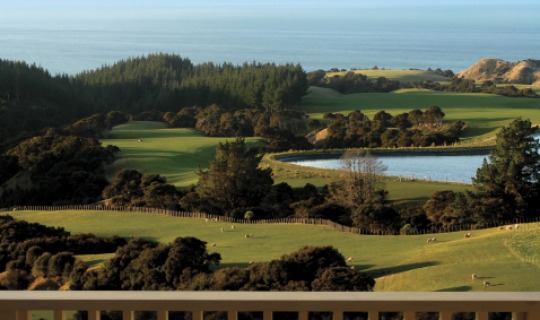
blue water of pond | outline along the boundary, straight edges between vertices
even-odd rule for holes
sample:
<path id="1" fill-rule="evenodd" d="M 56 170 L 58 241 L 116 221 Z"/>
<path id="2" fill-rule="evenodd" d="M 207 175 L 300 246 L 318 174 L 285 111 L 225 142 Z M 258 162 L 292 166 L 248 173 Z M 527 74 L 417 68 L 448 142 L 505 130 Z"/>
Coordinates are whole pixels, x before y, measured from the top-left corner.
<path id="1" fill-rule="evenodd" d="M 489 157 L 487 152 L 479 152 L 455 153 L 457 152 L 431 153 L 426 152 L 424 153 L 403 153 L 379 154 L 375 157 L 383 163 L 387 168 L 385 175 L 402 177 L 408 179 L 426 180 L 452 182 L 467 183 L 471 183 L 473 178 L 476 174 L 477 169 L 482 165 L 484 159 L 488 160 Z M 343 162 L 339 159 L 339 155 L 315 155 L 311 156 L 299 156 L 283 157 L 278 160 L 298 165 L 320 168 L 339 169 L 344 167 Z M 533 137 L 540 141 L 540 132 L 536 132 Z"/>
<path id="2" fill-rule="evenodd" d="M 414 179 L 453 182 L 468 183 L 472 182 L 472 177 L 476 175 L 476 170 L 481 166 L 484 159 L 488 157 L 488 153 L 480 154 L 433 154 L 422 153 L 420 154 L 382 154 L 376 155 L 377 160 L 380 160 L 387 168 L 385 175 L 402 177 L 408 179 Z M 323 159 L 312 157 L 294 157 L 289 158 L 282 158 L 279 160 L 298 165 L 320 168 L 340 169 L 344 166 L 342 161 L 338 158 L 327 158 Z"/>

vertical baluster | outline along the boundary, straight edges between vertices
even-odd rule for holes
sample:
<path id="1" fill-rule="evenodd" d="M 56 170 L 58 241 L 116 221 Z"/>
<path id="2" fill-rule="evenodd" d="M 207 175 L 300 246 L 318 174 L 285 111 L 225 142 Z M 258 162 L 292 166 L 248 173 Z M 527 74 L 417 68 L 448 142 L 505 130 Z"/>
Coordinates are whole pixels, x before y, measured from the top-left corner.
<path id="1" fill-rule="evenodd" d="M 452 320 L 453 316 L 453 312 L 444 312 L 444 311 L 439 313 L 439 320 Z"/>
<path id="2" fill-rule="evenodd" d="M 404 310 L 403 315 L 404 320 L 416 320 L 416 312 L 412 311 L 405 311 Z"/>
<path id="3" fill-rule="evenodd" d="M 101 312 L 97 310 L 89 310 L 87 311 L 88 315 L 88 320 L 101 320 Z"/>
<path id="4" fill-rule="evenodd" d="M 379 312 L 377 311 L 368 311 L 368 320 L 379 320 Z"/>
<path id="5" fill-rule="evenodd" d="M 308 320 L 308 311 L 300 311 L 298 312 L 299 314 L 299 320 Z"/>
<path id="6" fill-rule="evenodd" d="M 203 320 L 204 318 L 204 312 L 200 310 L 194 310 L 196 311 L 192 311 L 192 320 Z"/>
<path id="7" fill-rule="evenodd" d="M 263 314 L 263 320 L 273 320 L 273 311 L 264 311 Z"/>
<path id="8" fill-rule="evenodd" d="M 332 320 L 343 320 L 343 316 L 344 312 L 342 311 L 333 311 Z"/>
<path id="9" fill-rule="evenodd" d="M 165 310 L 158 310 L 157 313 L 157 320 L 169 320 L 169 312 Z M 133 320 L 135 320 L 134 318 Z"/>
<path id="10" fill-rule="evenodd" d="M 487 312 L 476 312 L 476 320 L 489 320 L 489 313 Z"/>
<path id="11" fill-rule="evenodd" d="M 512 315 L 512 320 L 527 320 L 527 314 L 522 312 L 513 312 Z M 534 319 L 536 319 L 535 317 Z"/>
<path id="12" fill-rule="evenodd" d="M 123 310 L 122 313 L 122 319 L 125 320 L 135 320 L 135 311 L 131 310 Z"/>
<path id="13" fill-rule="evenodd" d="M 227 320 L 238 320 L 238 312 L 235 310 L 229 310 L 227 313 Z"/>
<path id="14" fill-rule="evenodd" d="M 32 318 L 32 316 L 31 311 L 27 310 L 17 310 L 16 313 L 16 319 L 19 320 L 31 320 Z"/>
<path id="15" fill-rule="evenodd" d="M 54 310 L 54 320 L 67 320 L 67 315 L 65 311 L 63 310 Z"/>

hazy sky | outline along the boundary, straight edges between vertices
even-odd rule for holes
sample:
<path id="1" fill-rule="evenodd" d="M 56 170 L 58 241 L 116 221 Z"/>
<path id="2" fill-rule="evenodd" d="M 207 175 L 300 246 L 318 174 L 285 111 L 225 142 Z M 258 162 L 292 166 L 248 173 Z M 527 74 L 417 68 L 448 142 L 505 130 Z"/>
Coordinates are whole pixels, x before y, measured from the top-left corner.
<path id="1" fill-rule="evenodd" d="M 512 7 L 518 5 L 531 5 L 538 6 L 538 0 L 446 0 L 442 1 L 432 0 L 377 0 L 373 1 L 351 0 L 336 0 L 332 1 L 324 0 L 199 0 L 195 1 L 191 0 L 155 0 L 151 1 L 145 0 L 48 0 L 20 0 L 14 1 L 2 0 L 0 3 L 0 8 L 22 8 L 85 7 L 128 7 L 132 8 L 139 7 L 178 7 L 233 6 L 253 7 L 262 6 L 282 6 L 293 7 L 310 6 L 335 7 L 390 6 L 451 6 L 464 5 L 473 6 L 484 5 L 488 6 L 501 5 Z"/>

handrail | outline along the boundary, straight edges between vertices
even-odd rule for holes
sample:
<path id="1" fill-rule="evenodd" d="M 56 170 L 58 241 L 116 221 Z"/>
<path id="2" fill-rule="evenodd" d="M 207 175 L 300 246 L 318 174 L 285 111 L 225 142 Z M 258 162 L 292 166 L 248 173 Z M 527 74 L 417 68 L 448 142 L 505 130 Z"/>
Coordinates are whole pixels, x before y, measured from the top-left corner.
<path id="1" fill-rule="evenodd" d="M 125 320 L 134 320 L 134 311 L 157 311 L 159 320 L 168 320 L 168 311 L 182 311 L 193 312 L 193 320 L 202 320 L 204 311 L 226 311 L 230 320 L 237 319 L 238 312 L 262 311 L 264 320 L 272 320 L 272 312 L 298 312 L 300 320 L 308 320 L 308 312 L 332 312 L 334 320 L 343 320 L 343 312 L 367 312 L 370 320 L 378 319 L 378 312 L 403 312 L 405 319 L 415 319 L 415 312 L 440 312 L 440 320 L 451 320 L 454 312 L 476 312 L 478 320 L 488 320 L 488 312 L 512 312 L 514 320 L 540 320 L 540 292 L 498 292 L 494 293 L 470 292 L 396 292 L 392 293 L 382 292 L 261 292 L 143 291 L 0 291 L 0 320 L 26 320 L 31 319 L 29 311 L 34 310 L 54 310 L 54 320 L 65 320 L 65 311 L 74 310 L 87 310 L 89 315 L 89 320 L 100 320 L 99 310 L 123 311 Z"/>

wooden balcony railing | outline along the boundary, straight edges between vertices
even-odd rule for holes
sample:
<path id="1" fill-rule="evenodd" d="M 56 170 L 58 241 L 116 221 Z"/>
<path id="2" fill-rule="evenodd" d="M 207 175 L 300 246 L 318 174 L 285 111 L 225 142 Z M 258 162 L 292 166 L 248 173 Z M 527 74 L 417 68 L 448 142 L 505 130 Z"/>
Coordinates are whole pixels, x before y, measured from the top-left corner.
<path id="1" fill-rule="evenodd" d="M 123 320 L 135 320 L 135 311 L 155 311 L 159 320 L 168 320 L 169 312 L 176 311 L 192 312 L 192 320 L 203 320 L 204 312 L 225 311 L 229 320 L 237 320 L 239 312 L 262 312 L 263 320 L 272 320 L 274 312 L 298 312 L 298 320 L 308 320 L 309 312 L 331 312 L 333 320 L 343 320 L 344 312 L 367 312 L 369 320 L 379 319 L 379 312 L 402 312 L 405 320 L 416 319 L 416 312 L 439 312 L 439 320 L 451 320 L 454 314 L 460 312 L 475 312 L 477 320 L 489 320 L 489 312 L 511 312 L 513 320 L 540 320 L 540 292 L 498 293 L 471 292 L 419 293 L 339 292 L 209 292 L 105 291 L 0 291 L 0 320 L 32 320 L 31 314 L 33 310 L 52 310 L 54 320 L 67 320 L 67 310 L 87 310 L 89 320 L 100 320 L 100 311 L 122 311 Z"/>

